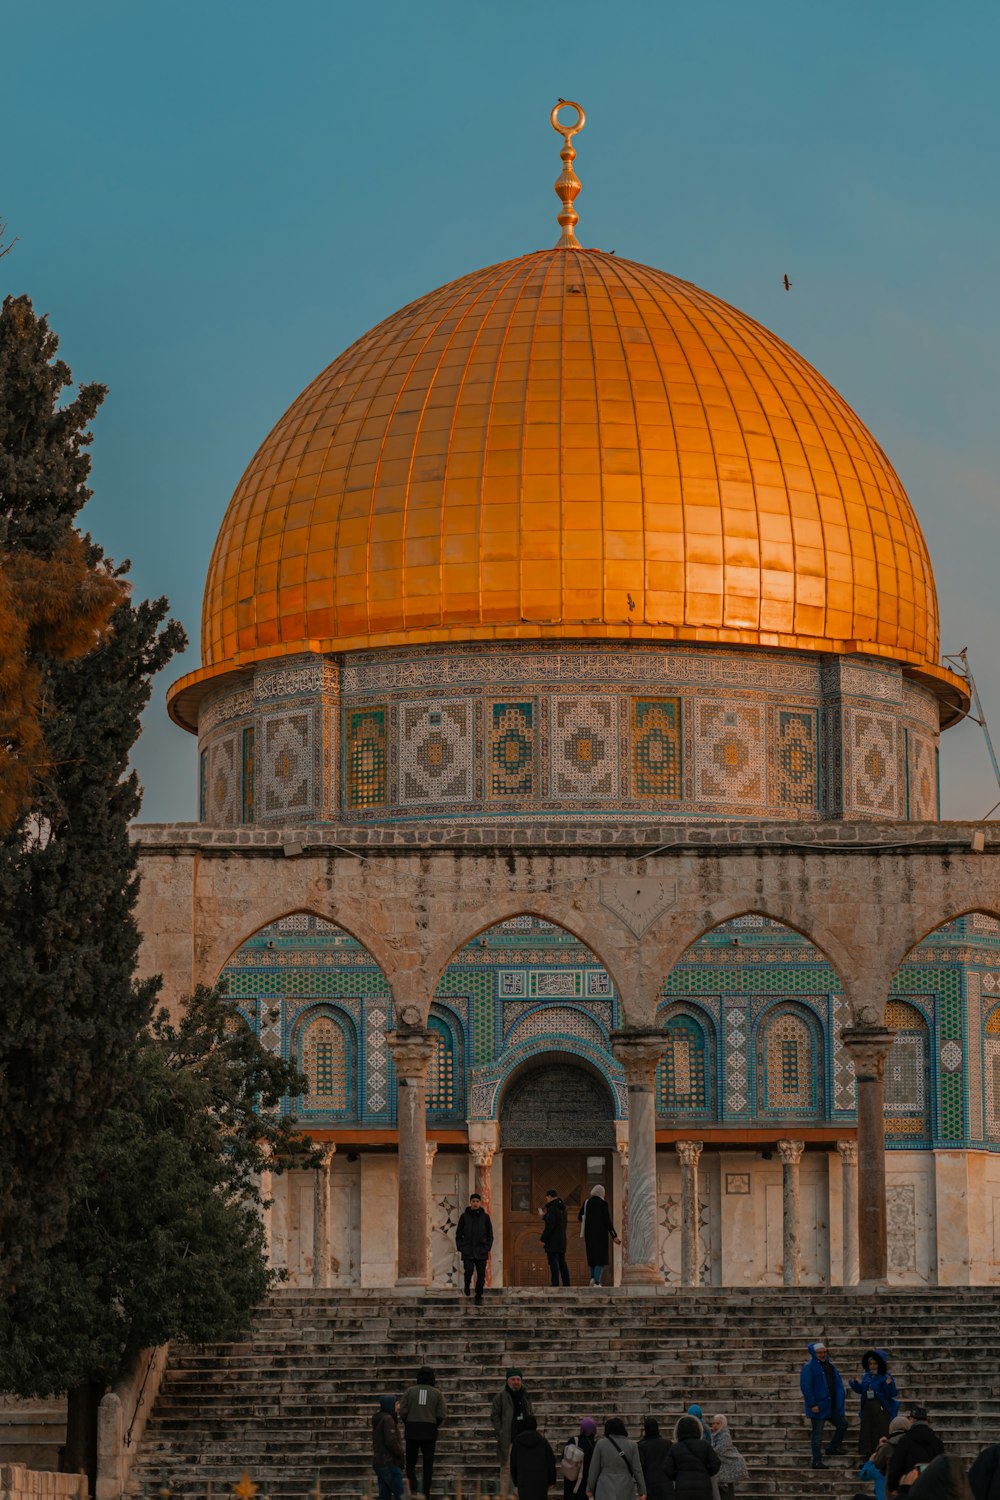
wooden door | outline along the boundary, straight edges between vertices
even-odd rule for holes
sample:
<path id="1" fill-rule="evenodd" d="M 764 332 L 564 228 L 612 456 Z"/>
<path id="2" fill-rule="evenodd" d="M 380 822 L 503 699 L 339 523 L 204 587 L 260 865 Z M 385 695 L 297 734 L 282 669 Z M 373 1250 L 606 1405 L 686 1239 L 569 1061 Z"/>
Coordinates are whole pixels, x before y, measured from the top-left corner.
<path id="1" fill-rule="evenodd" d="M 611 1199 L 611 1172 L 609 1151 L 557 1151 L 539 1150 L 504 1152 L 504 1280 L 507 1285 L 548 1286 L 550 1277 L 546 1253 L 540 1242 L 542 1220 L 538 1210 L 544 1206 L 547 1189 L 554 1188 L 565 1203 L 567 1212 L 567 1261 L 572 1285 L 587 1285 L 589 1274 L 577 1213 L 595 1183 L 604 1183 L 609 1203 Z M 610 1270 L 605 1270 L 604 1285 L 610 1284 Z"/>

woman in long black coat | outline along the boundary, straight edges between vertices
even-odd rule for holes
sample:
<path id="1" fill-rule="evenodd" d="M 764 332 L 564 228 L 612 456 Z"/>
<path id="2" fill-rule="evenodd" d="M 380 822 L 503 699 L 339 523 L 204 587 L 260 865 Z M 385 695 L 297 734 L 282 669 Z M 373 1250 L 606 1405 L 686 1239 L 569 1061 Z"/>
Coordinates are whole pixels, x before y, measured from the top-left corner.
<path id="1" fill-rule="evenodd" d="M 604 1267 L 609 1264 L 611 1255 L 610 1245 L 611 1241 L 617 1242 L 618 1237 L 611 1220 L 610 1210 L 605 1200 L 605 1187 L 597 1183 L 577 1216 L 583 1223 L 583 1235 L 592 1286 L 600 1286 Z"/>
<path id="2" fill-rule="evenodd" d="M 674 1429 L 674 1442 L 664 1462 L 664 1469 L 669 1479 L 673 1481 L 676 1500 L 712 1500 L 713 1493 L 712 1476 L 719 1472 L 720 1461 L 712 1446 L 702 1438 L 702 1423 L 688 1414 L 680 1419 Z"/>

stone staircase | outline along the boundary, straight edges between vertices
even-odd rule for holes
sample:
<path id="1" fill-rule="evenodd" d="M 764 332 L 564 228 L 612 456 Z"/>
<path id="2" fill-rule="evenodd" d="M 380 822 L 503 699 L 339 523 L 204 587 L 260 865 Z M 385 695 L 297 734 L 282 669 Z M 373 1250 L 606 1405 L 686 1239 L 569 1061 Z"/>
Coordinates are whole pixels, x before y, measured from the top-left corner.
<path id="1" fill-rule="evenodd" d="M 489 1291 L 481 1309 L 450 1292 L 404 1295 L 387 1292 L 280 1290 L 262 1308 L 249 1342 L 174 1348 L 133 1475 L 132 1492 L 156 1488 L 164 1472 L 175 1494 L 204 1495 L 207 1480 L 225 1494 L 244 1469 L 276 1500 L 306 1496 L 319 1477 L 324 1495 L 360 1495 L 370 1487 L 370 1420 L 379 1393 L 402 1393 L 423 1361 L 433 1365 L 450 1412 L 437 1448 L 437 1496 L 495 1486 L 497 1476 L 488 1407 L 510 1364 L 522 1367 L 542 1429 L 558 1451 L 583 1415 L 624 1417 L 631 1436 L 641 1436 L 643 1416 L 655 1415 L 666 1435 L 689 1401 L 724 1413 L 752 1471 L 739 1496 L 847 1496 L 856 1488 L 857 1402 L 849 1393 L 850 1424 L 844 1453 L 825 1471 L 812 1471 L 797 1379 L 808 1342 L 823 1335 L 844 1378 L 857 1375 L 861 1351 L 874 1344 L 888 1348 L 902 1397 L 926 1406 L 949 1451 L 969 1461 L 984 1444 L 1000 1440 L 1000 1368 L 996 1354 L 998 1295 L 986 1288 L 862 1292 L 836 1289 L 595 1291 L 575 1288 L 557 1292 L 523 1289 Z"/>

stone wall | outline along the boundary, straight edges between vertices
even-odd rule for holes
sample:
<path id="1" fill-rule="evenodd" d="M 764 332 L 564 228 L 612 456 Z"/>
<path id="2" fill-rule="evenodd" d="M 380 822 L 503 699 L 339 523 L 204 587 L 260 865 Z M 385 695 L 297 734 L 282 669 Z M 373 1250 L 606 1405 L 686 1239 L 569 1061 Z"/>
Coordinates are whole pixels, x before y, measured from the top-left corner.
<path id="1" fill-rule="evenodd" d="M 88 1484 L 86 1476 L 46 1471 L 33 1470 L 19 1464 L 0 1464 L 0 1500 L 79 1500 L 87 1500 Z"/>

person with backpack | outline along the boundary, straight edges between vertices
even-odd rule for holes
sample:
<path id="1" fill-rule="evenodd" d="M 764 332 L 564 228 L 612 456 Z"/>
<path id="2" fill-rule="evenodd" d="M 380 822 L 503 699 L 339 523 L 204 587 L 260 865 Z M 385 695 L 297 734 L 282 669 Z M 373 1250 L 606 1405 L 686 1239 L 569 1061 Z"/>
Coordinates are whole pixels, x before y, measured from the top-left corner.
<path id="1" fill-rule="evenodd" d="M 626 1425 L 619 1417 L 606 1420 L 603 1437 L 596 1443 L 587 1478 L 587 1492 L 591 1500 L 646 1500 L 646 1484 L 636 1443 L 628 1438 Z"/>
<path id="2" fill-rule="evenodd" d="M 510 1454 L 510 1476 L 517 1489 L 518 1500 L 547 1500 L 549 1487 L 557 1481 L 555 1457 L 551 1445 L 537 1429 L 537 1418 L 528 1415 L 524 1420 L 520 1431 L 512 1443 Z"/>
<path id="3" fill-rule="evenodd" d="M 555 1189 L 549 1189 L 546 1194 L 546 1204 L 539 1212 L 544 1221 L 541 1242 L 546 1252 L 550 1273 L 550 1283 L 552 1287 L 559 1287 L 561 1278 L 562 1285 L 568 1287 L 571 1282 L 566 1258 L 567 1242 L 567 1215 L 565 1205 Z"/>
<path id="4" fill-rule="evenodd" d="M 577 1500 L 585 1494 L 586 1480 L 596 1441 L 597 1424 L 591 1417 L 585 1417 L 580 1420 L 578 1433 L 565 1442 L 557 1467 L 558 1471 L 563 1480 L 563 1500 Z"/>
<path id="5" fill-rule="evenodd" d="M 718 1474 L 721 1466 L 719 1457 L 710 1443 L 704 1440 L 702 1422 L 697 1418 L 686 1414 L 678 1420 L 674 1430 L 674 1441 L 666 1458 L 664 1467 L 668 1477 L 673 1483 L 675 1500 L 713 1500 L 713 1476 Z"/>
<path id="6" fill-rule="evenodd" d="M 434 1370 L 423 1365 L 417 1372 L 416 1383 L 405 1392 L 400 1402 L 400 1416 L 404 1425 L 406 1475 L 411 1497 L 421 1493 L 425 1500 L 431 1500 L 431 1492 L 436 1442 L 439 1429 L 445 1419 L 446 1411 L 444 1398 L 436 1387 Z M 422 1456 L 423 1488 L 418 1492 L 416 1477 L 416 1467 L 418 1455 Z"/>
<path id="7" fill-rule="evenodd" d="M 601 1286 L 604 1267 L 609 1264 L 611 1255 L 610 1244 L 618 1241 L 605 1195 L 605 1187 L 601 1184 L 595 1184 L 580 1210 L 578 1217 L 581 1222 L 581 1236 L 584 1240 L 587 1263 L 590 1271 L 590 1286 Z"/>
<path id="8" fill-rule="evenodd" d="M 651 1417 L 646 1417 L 644 1423 L 644 1436 L 638 1443 L 638 1452 L 646 1482 L 648 1500 L 672 1500 L 672 1486 L 664 1467 L 671 1445 L 667 1439 L 661 1436 L 657 1421 Z"/>

